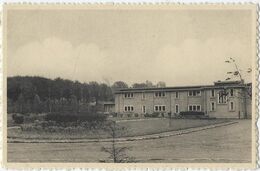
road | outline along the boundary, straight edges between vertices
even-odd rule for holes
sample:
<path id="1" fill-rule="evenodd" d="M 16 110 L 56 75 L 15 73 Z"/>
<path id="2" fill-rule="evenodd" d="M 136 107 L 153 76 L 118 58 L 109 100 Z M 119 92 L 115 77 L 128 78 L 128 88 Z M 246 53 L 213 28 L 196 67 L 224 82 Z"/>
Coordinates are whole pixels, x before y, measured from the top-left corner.
<path id="1" fill-rule="evenodd" d="M 131 151 L 128 152 L 128 156 L 134 157 L 137 162 L 171 162 L 176 163 L 183 162 L 203 162 L 236 163 L 244 163 L 251 162 L 251 120 L 240 120 L 239 123 L 221 127 L 201 131 L 183 135 L 150 140 L 123 142 L 119 143 L 118 146 L 124 146 L 131 147 Z M 110 146 L 110 143 L 106 142 L 101 142 L 99 143 L 8 143 L 8 162 L 97 162 L 108 159 L 108 155 L 100 150 L 102 146 Z"/>

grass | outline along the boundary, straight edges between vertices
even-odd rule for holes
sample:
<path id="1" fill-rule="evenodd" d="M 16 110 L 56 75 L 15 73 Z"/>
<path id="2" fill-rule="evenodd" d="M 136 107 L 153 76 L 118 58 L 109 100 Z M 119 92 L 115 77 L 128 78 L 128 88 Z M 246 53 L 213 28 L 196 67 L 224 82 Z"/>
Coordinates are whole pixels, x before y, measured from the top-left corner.
<path id="1" fill-rule="evenodd" d="M 250 120 L 239 120 L 239 123 L 192 133 L 179 136 L 174 136 L 158 139 L 139 141 L 132 141 L 121 143 L 122 142 L 115 144 L 118 146 L 124 146 L 132 149 L 126 153 L 129 157 L 134 157 L 137 162 L 144 163 L 157 163 L 155 162 L 164 163 L 252 163 L 252 139 L 251 135 L 252 129 Z M 111 142 L 97 142 L 93 143 L 7 143 L 7 158 L 8 162 L 15 162 L 19 163 L 34 162 L 42 163 L 51 162 L 57 163 L 62 162 L 77 162 L 75 163 L 91 162 L 108 161 L 108 154 L 101 150 L 102 147 L 111 147 Z"/>
<path id="2" fill-rule="evenodd" d="M 117 121 L 117 124 L 126 128 L 126 132 L 124 132 L 123 137 L 136 136 L 146 135 L 164 132 L 184 129 L 209 125 L 225 122 L 228 120 L 219 119 L 211 120 L 203 120 L 181 119 L 171 119 L 171 120 L 164 118 L 159 118 L 157 119 L 153 119 L 131 120 Z M 20 129 L 8 129 L 7 134 L 8 132 L 8 138 L 15 138 L 38 139 L 83 139 L 106 138 L 110 138 L 109 134 L 103 130 L 94 130 L 92 131 L 88 130 L 82 131 L 60 132 L 52 132 L 54 133 L 43 131 L 23 131 Z"/>

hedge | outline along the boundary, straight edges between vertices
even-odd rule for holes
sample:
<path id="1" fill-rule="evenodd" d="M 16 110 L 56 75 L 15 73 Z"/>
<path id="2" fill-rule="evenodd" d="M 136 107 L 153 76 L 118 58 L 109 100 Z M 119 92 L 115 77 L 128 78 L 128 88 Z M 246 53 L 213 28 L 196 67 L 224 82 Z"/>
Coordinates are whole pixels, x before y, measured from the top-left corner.
<path id="1" fill-rule="evenodd" d="M 105 121 L 107 117 L 105 115 L 99 114 L 68 114 L 54 113 L 50 113 L 45 116 L 45 120 L 48 121 L 55 121 L 57 123 L 77 122 L 101 122 Z"/>

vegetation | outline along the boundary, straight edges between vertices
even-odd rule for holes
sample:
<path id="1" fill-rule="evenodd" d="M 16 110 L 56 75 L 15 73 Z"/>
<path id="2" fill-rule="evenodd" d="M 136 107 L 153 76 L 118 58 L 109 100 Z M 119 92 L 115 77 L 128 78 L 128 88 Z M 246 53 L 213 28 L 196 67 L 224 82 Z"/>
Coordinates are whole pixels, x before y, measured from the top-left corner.
<path id="1" fill-rule="evenodd" d="M 89 122 L 104 122 L 106 119 L 106 115 L 96 114 L 88 114 L 84 113 L 78 114 L 71 114 L 53 113 L 49 113 L 51 114 L 47 114 L 45 118 L 46 121 L 53 121 L 57 123 L 58 124 L 71 122 L 75 122 L 80 123 L 88 121 Z"/>
<path id="2" fill-rule="evenodd" d="M 22 130 L 18 128 L 16 129 L 8 129 L 8 138 L 18 138 L 41 139 L 66 139 L 105 138 L 111 138 L 111 132 L 108 128 L 110 124 L 111 127 L 111 122 L 107 121 L 98 123 L 86 122 L 77 123 L 75 122 L 70 122 L 62 124 L 58 124 L 54 121 L 36 120 L 32 123 L 25 123 L 21 125 Z M 146 135 L 165 132 L 168 131 L 178 130 L 209 125 L 225 122 L 229 120 L 221 119 L 207 120 L 195 119 L 171 119 L 160 118 L 156 119 L 133 120 L 125 121 L 117 121 L 116 124 L 119 127 L 124 127 L 122 131 L 117 130 L 116 137 L 122 137 L 137 136 Z"/>
<path id="3" fill-rule="evenodd" d="M 127 152 L 131 148 L 123 146 L 118 146 L 118 144 L 116 144 L 116 138 L 118 138 L 122 136 L 126 133 L 126 127 L 118 125 L 115 121 L 110 121 L 106 128 L 106 132 L 112 137 L 112 140 L 111 147 L 102 147 L 101 150 L 109 154 L 109 159 L 113 160 L 114 163 L 120 163 L 133 162 L 133 158 L 128 156 L 127 153 Z"/>
<path id="4" fill-rule="evenodd" d="M 24 121 L 24 116 L 22 115 L 17 114 L 13 114 L 12 117 L 13 120 L 15 124 L 22 124 Z"/>
<path id="5" fill-rule="evenodd" d="M 51 79 L 35 76 L 16 76 L 14 77 L 8 77 L 7 80 L 8 113 L 35 113 L 58 112 L 76 112 L 78 113 L 83 111 L 88 112 L 94 112 L 97 110 L 91 108 L 88 104 L 92 102 L 98 103 L 100 101 L 110 101 L 114 100 L 113 93 L 115 90 L 129 87 L 126 82 L 120 81 L 116 81 L 114 84 L 110 85 L 93 81 L 88 83 L 82 83 L 78 81 L 73 81 L 61 78 Z M 153 83 L 149 81 L 144 82 L 146 83 L 135 83 L 131 86 L 134 88 L 139 87 L 154 87 Z M 162 82 L 159 82 L 159 85 L 166 84 Z"/>

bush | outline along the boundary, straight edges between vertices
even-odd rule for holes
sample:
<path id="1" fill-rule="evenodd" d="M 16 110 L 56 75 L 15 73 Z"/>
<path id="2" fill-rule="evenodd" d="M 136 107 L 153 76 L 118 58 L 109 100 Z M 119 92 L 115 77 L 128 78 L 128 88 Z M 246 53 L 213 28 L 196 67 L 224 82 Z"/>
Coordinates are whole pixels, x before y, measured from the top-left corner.
<path id="1" fill-rule="evenodd" d="M 180 116 L 184 118 L 201 118 L 205 116 L 205 113 L 204 112 L 196 111 L 183 111 L 185 112 L 180 112 Z"/>
<path id="2" fill-rule="evenodd" d="M 64 123 L 73 123 L 90 122 L 103 122 L 105 121 L 107 116 L 106 115 L 98 114 L 66 114 L 54 113 L 50 113 L 45 116 L 45 121 L 54 121 L 59 124 Z"/>
<path id="3" fill-rule="evenodd" d="M 20 114 L 14 114 L 13 113 L 12 118 L 16 124 L 22 124 L 24 121 L 24 116 Z"/>
<path id="4" fill-rule="evenodd" d="M 154 117 L 159 117 L 159 113 L 155 113 L 149 114 L 145 113 L 147 114 L 144 114 L 144 117 L 151 117 L 156 118 Z"/>

